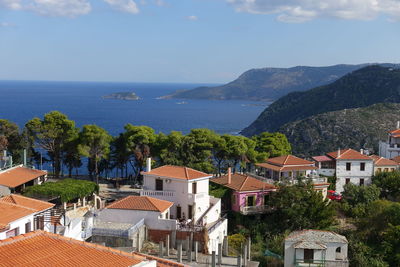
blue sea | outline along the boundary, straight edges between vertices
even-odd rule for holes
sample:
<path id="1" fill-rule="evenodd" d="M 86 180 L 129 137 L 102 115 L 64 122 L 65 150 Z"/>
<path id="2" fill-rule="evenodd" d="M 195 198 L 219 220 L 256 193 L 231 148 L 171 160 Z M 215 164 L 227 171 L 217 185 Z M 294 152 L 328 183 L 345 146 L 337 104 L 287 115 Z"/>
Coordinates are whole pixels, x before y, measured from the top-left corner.
<path id="1" fill-rule="evenodd" d="M 55 110 L 63 112 L 80 127 L 86 124 L 96 124 L 106 129 L 111 135 L 116 135 L 123 131 L 124 125 L 128 123 L 136 125 L 146 125 L 154 128 L 156 132 L 168 133 L 173 130 L 187 133 L 193 128 L 207 128 L 212 129 L 219 133 L 237 134 L 245 127 L 255 120 L 264 109 L 267 104 L 261 107 L 259 102 L 241 101 L 184 100 L 172 99 L 157 99 L 158 97 L 170 94 L 176 90 L 191 89 L 206 84 L 154 83 L 127 83 L 105 82 L 57 82 L 35 81 L 0 81 L 0 117 L 15 122 L 22 128 L 26 122 L 34 117 L 42 118 L 45 113 Z M 141 99 L 137 101 L 130 101 L 110 99 L 103 99 L 102 96 L 113 93 L 126 91 L 135 92 Z"/>

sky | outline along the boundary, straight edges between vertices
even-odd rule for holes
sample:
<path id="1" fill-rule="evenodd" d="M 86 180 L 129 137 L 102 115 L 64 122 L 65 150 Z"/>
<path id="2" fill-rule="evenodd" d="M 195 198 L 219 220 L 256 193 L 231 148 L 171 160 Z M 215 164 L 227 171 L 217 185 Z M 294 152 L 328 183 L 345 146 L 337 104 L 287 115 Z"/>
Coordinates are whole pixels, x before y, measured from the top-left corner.
<path id="1" fill-rule="evenodd" d="M 380 62 L 400 63 L 400 0 L 0 0 L 0 80 L 38 80 L 148 82 L 215 83 L 229 82 L 248 69 L 267 67 L 290 67 L 299 65 L 318 66 Z"/>

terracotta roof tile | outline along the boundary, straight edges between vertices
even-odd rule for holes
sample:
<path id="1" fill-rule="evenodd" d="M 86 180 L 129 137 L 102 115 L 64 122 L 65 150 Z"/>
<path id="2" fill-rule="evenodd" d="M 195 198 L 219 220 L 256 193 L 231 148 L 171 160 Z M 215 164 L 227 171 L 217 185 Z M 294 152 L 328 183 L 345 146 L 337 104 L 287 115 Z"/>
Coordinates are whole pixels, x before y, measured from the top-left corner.
<path id="1" fill-rule="evenodd" d="M 134 252 L 131 254 L 138 255 L 144 257 L 149 260 L 156 260 L 157 262 L 157 267 L 185 267 L 186 265 L 169 260 L 153 256 L 140 253 L 136 252 Z"/>
<path id="2" fill-rule="evenodd" d="M 312 165 L 298 166 L 284 166 L 284 167 L 271 164 L 267 163 L 256 163 L 255 165 L 263 168 L 270 169 L 276 171 L 296 171 L 309 170 L 313 170 L 317 169 L 317 166 L 316 168 L 312 162 Z"/>
<path id="3" fill-rule="evenodd" d="M 33 209 L 37 211 L 41 211 L 46 210 L 55 206 L 55 204 L 39 200 L 32 198 L 22 196 L 20 195 L 13 194 L 0 198 L 0 201 L 16 204 L 20 206 L 22 206 Z"/>
<path id="4" fill-rule="evenodd" d="M 291 155 L 285 155 L 287 156 L 283 156 L 271 158 L 267 159 L 267 163 L 281 166 L 292 165 L 313 165 L 314 163 L 310 161 Z"/>
<path id="5" fill-rule="evenodd" d="M 325 155 L 321 155 L 323 156 L 315 156 L 311 158 L 313 159 L 317 162 L 322 162 L 333 161 L 333 159 Z"/>
<path id="6" fill-rule="evenodd" d="M 12 168 L 11 168 L 0 172 L 0 185 L 3 185 L 12 188 L 14 188 L 18 186 L 33 180 L 39 177 L 43 176 L 47 174 L 47 172 L 39 170 L 27 168 L 25 167 L 20 166 Z"/>
<path id="7" fill-rule="evenodd" d="M 264 182 L 253 177 L 241 174 L 236 173 L 231 175 L 231 183 L 228 184 L 228 175 L 223 176 L 211 179 L 210 181 L 224 186 L 232 189 L 238 192 L 250 191 L 273 190 L 277 188 L 274 185 Z"/>
<path id="8" fill-rule="evenodd" d="M 375 155 L 371 155 L 370 158 L 372 158 L 374 161 L 375 166 L 397 166 L 398 164 L 397 162 L 386 158 Z"/>
<path id="9" fill-rule="evenodd" d="M 400 156 L 395 156 L 397 157 L 395 157 L 391 159 L 399 164 L 400 164 Z"/>
<path id="10" fill-rule="evenodd" d="M 173 202 L 171 202 L 167 201 L 146 196 L 128 196 L 113 203 L 106 207 L 106 208 L 111 209 L 120 209 L 137 210 L 154 211 L 163 212 L 169 208 L 173 205 Z"/>
<path id="11" fill-rule="evenodd" d="M 400 134 L 400 129 L 396 129 L 388 132 L 391 134 Z"/>
<path id="12" fill-rule="evenodd" d="M 0 204 L 0 225 L 4 225 L 0 228 L 3 228 L 12 222 L 37 212 L 36 210 L 18 205 L 12 203 L 1 201 Z"/>
<path id="13" fill-rule="evenodd" d="M 335 159 L 354 160 L 372 160 L 369 156 L 362 154 L 359 152 L 352 149 L 342 149 L 344 150 L 340 150 L 340 155 L 338 157 L 338 153 L 339 151 L 335 151 L 327 153 L 328 156 Z"/>
<path id="14" fill-rule="evenodd" d="M 1 259 L 0 266 L 69 266 L 73 267 L 80 266 L 133 266 L 141 262 L 146 260 L 144 257 L 93 244 L 64 237 L 59 235 L 41 231 L 36 231 L 30 233 L 21 235 L 0 241 L 0 251 Z"/>
<path id="15" fill-rule="evenodd" d="M 142 174 L 147 174 L 159 176 L 168 177 L 179 179 L 188 180 L 190 180 L 195 179 L 212 176 L 209 174 L 195 170 L 191 168 L 181 166 L 165 165 L 154 169 L 149 172 L 142 172 Z"/>

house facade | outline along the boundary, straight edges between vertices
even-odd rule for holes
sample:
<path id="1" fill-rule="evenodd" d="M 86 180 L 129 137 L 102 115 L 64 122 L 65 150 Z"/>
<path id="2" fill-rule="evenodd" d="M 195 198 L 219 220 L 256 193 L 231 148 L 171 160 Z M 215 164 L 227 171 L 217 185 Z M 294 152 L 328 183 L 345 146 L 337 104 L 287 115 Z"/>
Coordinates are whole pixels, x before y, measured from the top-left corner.
<path id="1" fill-rule="evenodd" d="M 372 155 L 370 156 L 374 161 L 374 175 L 378 174 L 382 172 L 392 172 L 398 170 L 399 166 L 399 165 L 396 161 L 388 159 L 376 155 Z"/>
<path id="2" fill-rule="evenodd" d="M 349 267 L 348 256 L 348 240 L 343 236 L 330 231 L 312 230 L 303 230 L 301 231 L 296 231 L 289 234 L 284 243 L 284 267 L 310 266 L 333 267 Z"/>
<path id="3" fill-rule="evenodd" d="M 227 175 L 216 177 L 210 180 L 211 182 L 230 189 L 229 197 L 223 200 L 224 208 L 238 212 L 244 215 L 265 213 L 270 209 L 269 201 L 270 192 L 276 191 L 277 188 L 273 185 L 252 177 L 248 175 L 236 173 L 232 174 L 229 167 Z"/>
<path id="4" fill-rule="evenodd" d="M 392 159 L 398 156 L 400 156 L 400 124 L 398 121 L 397 124 L 397 128 L 394 130 L 388 132 L 387 139 L 384 141 L 380 141 L 379 144 L 379 156 L 390 159 Z"/>
<path id="5" fill-rule="evenodd" d="M 31 232 L 38 229 L 48 231 L 52 231 L 54 226 L 51 221 L 50 214 L 54 204 L 30 198 L 18 195 L 12 194 L 7 196 L 0 198 L 0 240 Z"/>
<path id="6" fill-rule="evenodd" d="M 45 171 L 33 169 L 22 165 L 9 168 L 0 170 L 0 197 L 8 195 L 12 193 L 21 193 L 25 187 L 40 184 L 47 180 L 47 172 Z"/>
<path id="7" fill-rule="evenodd" d="M 206 251 L 210 252 L 217 249 L 219 243 L 222 243 L 224 238 L 227 234 L 227 219 L 221 216 L 221 199 L 213 197 L 209 195 L 209 179 L 213 176 L 187 167 L 166 165 L 152 170 L 150 165 L 150 161 L 148 160 L 146 172 L 143 172 L 144 182 L 143 190 L 140 192 L 141 196 L 148 196 L 172 202 L 173 203 L 169 213 L 169 218 L 180 221 L 178 232 L 188 232 L 185 234 L 178 234 L 177 239 L 181 238 L 185 239 L 187 234 L 193 230 L 198 232 L 203 231 L 208 235 L 208 241 L 203 239 Z"/>

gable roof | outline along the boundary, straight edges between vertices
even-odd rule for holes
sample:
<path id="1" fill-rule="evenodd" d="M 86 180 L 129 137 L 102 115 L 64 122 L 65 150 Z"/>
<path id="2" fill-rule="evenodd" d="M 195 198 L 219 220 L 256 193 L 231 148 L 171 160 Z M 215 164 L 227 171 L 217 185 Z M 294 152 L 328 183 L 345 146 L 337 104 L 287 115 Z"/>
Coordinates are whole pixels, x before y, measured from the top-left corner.
<path id="1" fill-rule="evenodd" d="M 314 156 L 311 158 L 317 162 L 326 162 L 333 161 L 333 159 L 332 158 L 325 155 L 320 155 L 322 156 Z"/>
<path id="2" fill-rule="evenodd" d="M 400 129 L 394 129 L 396 130 L 389 131 L 389 134 L 393 137 L 395 138 L 400 137 Z"/>
<path id="3" fill-rule="evenodd" d="M 21 195 L 12 194 L 7 196 L 0 198 L 0 202 L 6 202 L 33 209 L 38 212 L 41 211 L 49 209 L 55 206 L 55 204 L 39 200 L 33 198 L 25 197 Z"/>
<path id="4" fill-rule="evenodd" d="M 398 163 L 399 165 L 400 163 L 400 156 L 397 156 L 391 159 L 392 160 Z"/>
<path id="5" fill-rule="evenodd" d="M 152 211 L 163 212 L 169 208 L 173 205 L 173 202 L 168 201 L 154 198 L 146 196 L 128 196 L 115 202 L 111 204 L 106 207 L 108 209 L 118 209 L 135 210 Z"/>
<path id="6" fill-rule="evenodd" d="M 344 150 L 340 150 L 340 155 L 338 157 L 339 151 L 339 150 L 327 153 L 328 156 L 337 160 L 372 160 L 370 157 L 352 149 L 342 149 Z"/>
<path id="7" fill-rule="evenodd" d="M 36 231 L 0 241 L 0 254 L 2 258 L 1 264 L 8 266 L 133 266 L 145 260 L 145 258 L 139 256 L 94 244 L 80 241 L 54 234 L 42 231 Z"/>
<path id="8" fill-rule="evenodd" d="M 343 236 L 331 231 L 314 230 L 308 229 L 310 230 L 305 230 L 295 231 L 289 234 L 285 239 L 285 241 L 302 242 L 315 242 L 321 244 L 334 242 L 341 243 L 348 243 L 348 242 L 345 236 Z"/>
<path id="9" fill-rule="evenodd" d="M 235 173 L 236 174 L 231 174 L 231 183 L 228 184 L 228 175 L 223 176 L 211 179 L 210 181 L 224 186 L 234 190 L 238 192 L 253 191 L 270 190 L 277 189 L 274 185 L 264 182 L 253 177 L 241 174 Z"/>
<path id="10" fill-rule="evenodd" d="M 393 160 L 387 159 L 386 158 L 375 155 L 372 155 L 370 156 L 374 161 L 375 166 L 397 166 L 398 164 L 397 162 Z"/>
<path id="11" fill-rule="evenodd" d="M 195 170 L 191 168 L 180 166 L 169 165 L 165 165 L 154 169 L 149 172 L 142 172 L 142 174 L 146 174 L 159 176 L 175 178 L 178 179 L 189 180 L 207 177 L 208 177 L 212 176 L 206 173 Z"/>
<path id="12" fill-rule="evenodd" d="M 1 200 L 0 205 L 0 225 L 2 225 L 2 229 L 6 228 L 9 224 L 17 220 L 37 212 L 36 210 L 22 206 L 7 202 Z"/>
<path id="13" fill-rule="evenodd" d="M 10 188 L 14 188 L 37 178 L 43 176 L 47 174 L 45 171 L 28 168 L 22 166 L 18 166 L 18 167 L 11 168 L 0 172 L 0 185 L 2 185 L 6 186 Z"/>
<path id="14" fill-rule="evenodd" d="M 283 156 L 266 159 L 268 160 L 266 162 L 271 164 L 280 166 L 293 165 L 313 165 L 314 163 L 310 161 L 291 155 L 287 155 Z"/>

